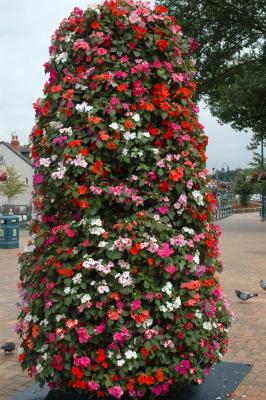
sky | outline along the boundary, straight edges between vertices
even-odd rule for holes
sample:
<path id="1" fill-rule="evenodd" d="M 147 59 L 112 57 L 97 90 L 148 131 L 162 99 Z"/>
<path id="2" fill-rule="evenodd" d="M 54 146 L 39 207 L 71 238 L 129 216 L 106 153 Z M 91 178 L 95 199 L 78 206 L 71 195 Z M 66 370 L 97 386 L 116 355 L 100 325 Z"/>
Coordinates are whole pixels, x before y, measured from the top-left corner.
<path id="1" fill-rule="evenodd" d="M 48 50 L 51 36 L 63 18 L 68 16 L 75 6 L 83 9 L 96 1 L 82 0 L 47 0 L 43 1 L 29 0 L 14 0 L 10 1 L 0 0 L 1 11 L 0 32 L 0 140 L 10 141 L 13 131 L 18 135 L 22 144 L 27 143 L 27 138 L 34 123 L 34 113 L 31 105 L 37 98 L 42 96 L 42 88 L 46 79 L 44 72 L 43 65 L 48 59 Z M 208 160 L 207 165 L 210 171 L 213 167 L 220 170 L 225 163 L 232 169 L 239 167 L 246 167 L 251 160 L 251 152 L 246 150 L 252 134 L 241 132 L 236 132 L 228 125 L 220 125 L 207 109 L 201 106 L 200 121 L 205 127 L 205 131 L 209 138 L 209 145 L 207 151 Z"/>

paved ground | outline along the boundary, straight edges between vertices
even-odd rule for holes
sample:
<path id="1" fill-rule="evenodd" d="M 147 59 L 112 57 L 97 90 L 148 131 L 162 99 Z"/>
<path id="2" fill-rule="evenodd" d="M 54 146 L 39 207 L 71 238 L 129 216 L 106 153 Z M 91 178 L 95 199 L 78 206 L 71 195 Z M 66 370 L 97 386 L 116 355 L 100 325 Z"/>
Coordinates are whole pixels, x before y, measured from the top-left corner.
<path id="1" fill-rule="evenodd" d="M 230 344 L 229 351 L 223 360 L 228 361 L 253 364 L 253 368 L 230 398 L 236 400 L 244 399 L 251 400 L 266 400 L 266 293 L 260 290 L 258 282 L 263 276 L 266 280 L 266 223 L 259 222 L 257 213 L 251 214 L 238 214 L 220 222 L 222 228 L 221 249 L 225 265 L 225 270 L 221 278 L 223 289 L 231 303 L 231 307 L 235 313 L 235 319 L 230 330 Z M 14 330 L 16 315 L 15 303 L 18 299 L 16 293 L 16 285 L 18 278 L 16 257 L 18 250 L 0 250 L 0 263 L 2 274 L 0 282 L 0 343 L 11 340 L 18 343 Z M 6 355 L 0 353 L 0 400 L 6 400 L 19 390 L 23 390 L 32 383 L 25 373 L 21 372 L 16 360 L 16 354 Z M 259 296 L 246 304 L 240 303 L 235 297 L 234 292 L 236 288 L 253 291 L 258 291 Z M 26 233 L 22 231 L 20 243 L 22 250 L 26 243 Z"/>

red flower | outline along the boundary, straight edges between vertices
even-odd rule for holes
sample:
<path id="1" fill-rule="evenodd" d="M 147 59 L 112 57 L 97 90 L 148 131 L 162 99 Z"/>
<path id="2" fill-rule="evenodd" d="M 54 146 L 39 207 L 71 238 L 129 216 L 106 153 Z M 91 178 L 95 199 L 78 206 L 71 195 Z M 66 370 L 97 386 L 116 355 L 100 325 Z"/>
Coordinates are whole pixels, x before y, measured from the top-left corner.
<path id="1" fill-rule="evenodd" d="M 160 188 L 163 193 L 168 191 L 169 189 L 169 185 L 167 181 L 162 181 L 164 182 L 161 182 L 159 186 L 160 186 Z"/>
<path id="2" fill-rule="evenodd" d="M 95 30 L 97 30 L 98 29 L 100 25 L 99 22 L 94 20 L 91 24 L 91 28 Z"/>
<path id="3" fill-rule="evenodd" d="M 89 204 L 88 202 L 84 200 L 80 200 L 78 203 L 80 208 L 83 209 L 84 209 L 88 208 Z"/>
<path id="4" fill-rule="evenodd" d="M 50 361 L 51 365 L 55 370 L 59 371 L 63 371 L 64 367 L 63 360 L 63 358 L 61 354 L 56 354 L 56 355 L 52 357 Z"/>
<path id="5" fill-rule="evenodd" d="M 72 374 L 76 376 L 78 378 L 76 379 L 81 379 L 84 375 L 83 371 L 78 367 L 77 366 L 73 366 L 71 370 Z"/>
<path id="6" fill-rule="evenodd" d="M 92 171 L 96 174 L 98 174 L 102 168 L 103 164 L 104 163 L 100 160 L 97 160 L 93 167 L 92 166 Z"/>
<path id="7" fill-rule="evenodd" d="M 168 44 L 166 40 L 164 39 L 160 39 L 162 40 L 157 40 L 155 43 L 157 47 L 158 47 L 160 51 L 164 51 Z"/>
<path id="8" fill-rule="evenodd" d="M 183 169 L 180 167 L 179 167 L 175 170 L 171 170 L 169 174 L 169 179 L 170 179 L 175 182 L 176 182 L 183 178 L 184 172 L 183 174 Z"/>
<path id="9" fill-rule="evenodd" d="M 132 246 L 129 252 L 133 255 L 137 255 L 140 251 L 141 249 L 141 245 L 140 243 L 136 243 L 133 247 Z"/>
<path id="10" fill-rule="evenodd" d="M 139 26 L 135 26 L 133 29 L 138 33 L 137 38 L 137 39 L 141 39 L 146 35 L 147 31 L 147 29 L 143 27 Z"/>
<path id="11" fill-rule="evenodd" d="M 154 9 L 155 13 L 160 14 L 167 13 L 168 11 L 167 7 L 159 5 L 156 5 Z"/>

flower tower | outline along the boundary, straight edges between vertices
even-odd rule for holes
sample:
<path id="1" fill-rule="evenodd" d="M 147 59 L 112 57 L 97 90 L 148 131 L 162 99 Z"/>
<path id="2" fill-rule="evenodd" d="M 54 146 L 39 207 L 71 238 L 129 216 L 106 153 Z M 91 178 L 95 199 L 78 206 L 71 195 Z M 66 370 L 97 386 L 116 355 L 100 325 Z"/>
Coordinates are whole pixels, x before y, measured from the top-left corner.
<path id="1" fill-rule="evenodd" d="M 147 4 L 130 0 L 108 0 L 103 4 L 85 11 L 75 8 L 69 18 L 63 20 L 52 38 L 49 61 L 44 65 L 49 78 L 44 87 L 44 97 L 35 103 L 36 123 L 31 136 L 34 170 L 34 216 L 31 222 L 32 240 L 20 257 L 20 274 L 21 310 L 17 327 L 21 340 L 18 360 L 41 385 L 47 381 L 52 389 L 71 390 L 97 397 L 120 398 L 124 396 L 152 398 L 166 394 L 173 384 L 201 383 L 212 365 L 219 361 L 226 350 L 229 313 L 217 276 L 222 266 L 217 245 L 219 230 L 212 222 L 215 201 L 208 187 L 205 150 L 208 141 L 197 118 L 197 106 L 193 103 L 194 83 L 193 41 L 183 37 L 181 28 L 162 5 L 150 10 Z"/>

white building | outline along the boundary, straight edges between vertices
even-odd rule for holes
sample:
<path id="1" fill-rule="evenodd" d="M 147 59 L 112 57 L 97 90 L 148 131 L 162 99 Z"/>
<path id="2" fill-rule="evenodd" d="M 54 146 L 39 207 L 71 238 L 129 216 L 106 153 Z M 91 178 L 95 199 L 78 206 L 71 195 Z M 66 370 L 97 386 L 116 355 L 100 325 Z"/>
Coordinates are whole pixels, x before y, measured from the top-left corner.
<path id="1" fill-rule="evenodd" d="M 16 196 L 12 202 L 12 204 L 17 205 L 31 205 L 32 179 L 33 170 L 31 162 L 29 158 L 30 151 L 27 146 L 21 146 L 17 136 L 12 136 L 12 141 L 10 143 L 3 141 L 0 142 L 0 156 L 4 157 L 5 164 L 7 167 L 14 166 L 18 174 L 19 174 L 26 185 L 27 186 L 25 192 Z M 7 203 L 7 198 L 0 195 L 0 206 Z"/>

